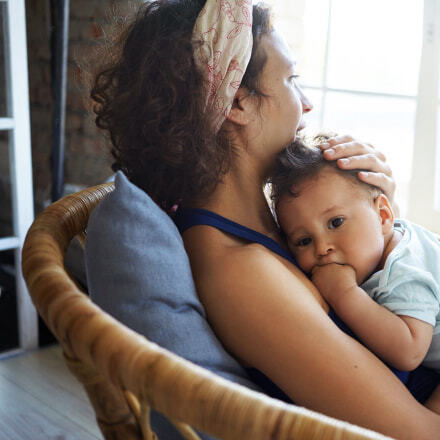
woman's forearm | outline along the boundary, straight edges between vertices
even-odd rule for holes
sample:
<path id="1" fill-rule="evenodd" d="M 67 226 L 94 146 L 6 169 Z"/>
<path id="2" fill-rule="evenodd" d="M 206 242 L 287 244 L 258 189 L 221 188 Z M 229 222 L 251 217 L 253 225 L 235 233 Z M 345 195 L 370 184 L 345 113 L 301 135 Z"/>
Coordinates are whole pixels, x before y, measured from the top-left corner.
<path id="1" fill-rule="evenodd" d="M 215 332 L 229 352 L 241 360 L 244 364 L 257 368 L 288 394 L 299 405 L 382 433 L 398 439 L 428 440 L 437 438 L 440 431 L 440 417 L 431 412 L 418 403 L 394 374 L 370 351 L 340 330 L 329 318 L 324 304 L 315 298 L 319 293 L 309 280 L 296 268 L 288 266 L 268 251 L 253 247 L 240 246 L 235 251 L 229 247 L 215 259 L 201 258 L 200 253 L 195 253 L 196 283 L 209 320 Z M 218 269 L 220 262 L 223 269 L 220 275 Z M 197 277 L 200 272 L 204 277 Z"/>

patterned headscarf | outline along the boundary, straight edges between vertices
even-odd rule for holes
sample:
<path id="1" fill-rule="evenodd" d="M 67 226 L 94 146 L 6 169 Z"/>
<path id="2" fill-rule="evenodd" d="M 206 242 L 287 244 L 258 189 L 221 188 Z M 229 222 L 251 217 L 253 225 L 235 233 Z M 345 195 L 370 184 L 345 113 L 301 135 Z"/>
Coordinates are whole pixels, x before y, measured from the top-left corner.
<path id="1" fill-rule="evenodd" d="M 193 33 L 193 40 L 195 44 L 194 58 L 197 65 L 202 71 L 207 83 L 205 111 L 211 111 L 215 132 L 219 130 L 231 109 L 234 97 L 239 87 L 251 56 L 252 48 L 252 0 L 207 0 L 196 21 Z M 198 42 L 204 42 L 199 46 Z"/>

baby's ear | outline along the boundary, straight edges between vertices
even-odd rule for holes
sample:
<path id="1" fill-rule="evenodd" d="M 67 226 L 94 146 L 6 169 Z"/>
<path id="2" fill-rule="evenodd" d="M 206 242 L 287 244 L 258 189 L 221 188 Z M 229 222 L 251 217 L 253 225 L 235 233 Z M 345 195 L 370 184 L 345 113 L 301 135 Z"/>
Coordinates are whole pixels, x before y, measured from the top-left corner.
<path id="1" fill-rule="evenodd" d="M 379 194 L 374 201 L 374 205 L 378 213 L 381 220 L 383 236 L 387 234 L 393 229 L 394 221 L 394 214 L 390 203 L 388 199 L 384 194 Z"/>

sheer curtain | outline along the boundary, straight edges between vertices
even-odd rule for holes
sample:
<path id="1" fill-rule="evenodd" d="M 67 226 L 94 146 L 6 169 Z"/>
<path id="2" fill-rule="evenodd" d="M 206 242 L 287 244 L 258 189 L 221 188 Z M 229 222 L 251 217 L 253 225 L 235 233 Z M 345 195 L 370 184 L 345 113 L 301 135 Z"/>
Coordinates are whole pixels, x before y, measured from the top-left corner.
<path id="1" fill-rule="evenodd" d="M 316 107 L 307 117 L 309 129 L 328 128 L 341 134 L 347 133 L 369 142 L 385 153 L 392 168 L 398 187 L 396 198 L 401 207 L 401 214 L 440 233 L 439 136 L 439 80 L 440 0 L 357 0 L 267 0 L 274 7 L 276 27 L 285 37 L 293 52 L 303 88 Z"/>

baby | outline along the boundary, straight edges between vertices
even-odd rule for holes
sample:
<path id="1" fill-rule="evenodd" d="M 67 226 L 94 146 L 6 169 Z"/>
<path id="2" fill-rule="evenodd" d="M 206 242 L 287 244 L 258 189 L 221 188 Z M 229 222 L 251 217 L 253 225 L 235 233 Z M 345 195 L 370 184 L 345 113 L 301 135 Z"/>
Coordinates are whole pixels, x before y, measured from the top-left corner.
<path id="1" fill-rule="evenodd" d="M 392 367 L 402 370 L 413 370 L 421 363 L 440 372 L 440 242 L 427 230 L 406 220 L 395 220 L 389 200 L 380 190 L 359 180 L 356 171 L 341 171 L 334 162 L 325 161 L 319 148 L 305 146 L 302 142 L 295 142 L 279 155 L 276 168 L 270 180 L 272 184 L 272 197 L 278 221 L 285 234 L 288 246 L 303 271 L 310 275 L 312 281 L 339 317 L 351 328 L 361 341 Z M 440 389 L 438 388 L 427 406 L 440 413 Z"/>

